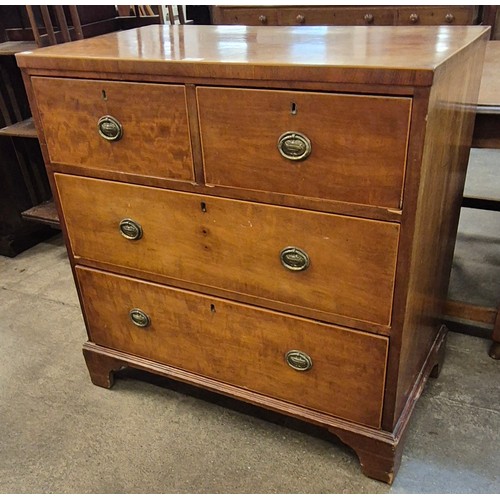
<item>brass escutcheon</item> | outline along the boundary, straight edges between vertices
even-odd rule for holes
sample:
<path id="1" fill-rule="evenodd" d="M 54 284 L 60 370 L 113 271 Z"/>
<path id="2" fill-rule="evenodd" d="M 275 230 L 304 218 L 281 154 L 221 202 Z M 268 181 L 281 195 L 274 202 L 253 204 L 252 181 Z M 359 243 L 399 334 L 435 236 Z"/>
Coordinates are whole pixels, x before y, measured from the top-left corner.
<path id="1" fill-rule="evenodd" d="M 119 229 L 122 236 L 127 239 L 132 240 L 138 240 L 142 238 L 143 233 L 141 225 L 132 219 L 127 218 L 120 221 L 119 225 Z"/>
<path id="2" fill-rule="evenodd" d="M 287 131 L 279 137 L 277 146 L 280 153 L 286 159 L 294 161 L 301 161 L 306 159 L 311 154 L 312 148 L 311 141 L 302 133 L 291 131 Z"/>
<path id="3" fill-rule="evenodd" d="M 298 371 L 307 371 L 311 369 L 313 364 L 311 357 L 305 353 L 301 351 L 295 350 L 290 350 L 285 355 L 285 359 L 288 365 L 292 368 Z"/>
<path id="4" fill-rule="evenodd" d="M 106 115 L 101 117 L 98 121 L 98 131 L 101 137 L 110 142 L 117 141 L 122 138 L 123 132 L 123 128 L 120 122 L 114 117 L 109 115 Z"/>
<path id="5" fill-rule="evenodd" d="M 307 253 L 303 250 L 299 248 L 295 247 L 285 247 L 280 253 L 280 260 L 282 265 L 287 269 L 293 271 L 301 271 L 305 270 L 309 267 L 310 263 L 310 259 Z"/>
<path id="6" fill-rule="evenodd" d="M 141 328 L 145 328 L 149 326 L 151 323 L 150 317 L 143 311 L 142 310 L 137 308 L 134 308 L 129 311 L 129 317 L 134 325 Z"/>

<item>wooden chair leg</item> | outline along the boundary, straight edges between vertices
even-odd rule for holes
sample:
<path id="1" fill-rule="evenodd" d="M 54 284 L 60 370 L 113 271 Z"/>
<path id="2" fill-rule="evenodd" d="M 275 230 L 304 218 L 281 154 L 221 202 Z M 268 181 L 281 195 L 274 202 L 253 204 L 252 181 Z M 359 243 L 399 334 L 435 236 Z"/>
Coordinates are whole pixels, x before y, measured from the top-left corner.
<path id="1" fill-rule="evenodd" d="M 492 336 L 492 344 L 489 353 L 490 357 L 496 360 L 500 360 L 500 305 L 497 312 L 497 313 L 493 331 Z"/>

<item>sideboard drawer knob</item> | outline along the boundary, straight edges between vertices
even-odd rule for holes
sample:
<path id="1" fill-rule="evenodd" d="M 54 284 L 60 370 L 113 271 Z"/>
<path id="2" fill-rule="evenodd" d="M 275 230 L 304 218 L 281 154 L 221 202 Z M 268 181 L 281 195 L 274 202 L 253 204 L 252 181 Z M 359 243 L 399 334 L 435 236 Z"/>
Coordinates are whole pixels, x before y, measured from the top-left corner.
<path id="1" fill-rule="evenodd" d="M 127 218 L 120 221 L 119 226 L 120 234 L 125 238 L 131 240 L 138 240 L 142 238 L 143 233 L 141 225 L 132 219 Z"/>
<path id="2" fill-rule="evenodd" d="M 296 350 L 289 350 L 285 355 L 285 359 L 288 365 L 292 368 L 297 371 L 307 371 L 311 369 L 313 364 L 312 360 L 310 356 L 304 352 Z"/>
<path id="3" fill-rule="evenodd" d="M 285 247 L 280 253 L 280 260 L 282 265 L 288 270 L 297 272 L 306 270 L 310 264 L 310 259 L 307 253 L 303 250 L 299 248 L 295 247 Z"/>
<path id="4" fill-rule="evenodd" d="M 419 21 L 419 15 L 415 13 L 411 13 L 413 14 L 410 14 L 409 19 L 410 23 L 415 24 Z"/>
<path id="5" fill-rule="evenodd" d="M 100 136 L 107 141 L 112 142 L 120 140 L 123 134 L 123 128 L 120 122 L 114 117 L 109 115 L 106 115 L 101 117 L 98 121 L 98 131 Z"/>
<path id="6" fill-rule="evenodd" d="M 267 24 L 267 16 L 263 15 L 260 15 L 258 19 L 260 23 L 264 25 L 265 24 Z"/>
<path id="7" fill-rule="evenodd" d="M 453 22 L 455 18 L 453 14 L 451 13 L 447 13 L 445 17 L 445 21 L 448 23 L 453 23 Z"/>
<path id="8" fill-rule="evenodd" d="M 365 23 L 370 24 L 372 24 L 374 22 L 374 18 L 373 14 L 367 13 L 366 15 L 365 13 L 364 19 Z"/>
<path id="9" fill-rule="evenodd" d="M 280 153 L 286 159 L 294 161 L 301 161 L 306 159 L 312 152 L 312 144 L 308 137 L 299 132 L 293 131 L 289 131 L 284 133 L 279 137 L 277 146 Z"/>
<path id="10" fill-rule="evenodd" d="M 300 14 L 296 16 L 296 22 L 299 24 L 304 24 L 305 22 L 305 16 L 301 14 Z"/>
<path id="11" fill-rule="evenodd" d="M 150 326 L 151 320 L 149 316 L 142 310 L 137 308 L 134 308 L 129 311 L 129 317 L 133 324 L 138 327 L 143 328 Z"/>

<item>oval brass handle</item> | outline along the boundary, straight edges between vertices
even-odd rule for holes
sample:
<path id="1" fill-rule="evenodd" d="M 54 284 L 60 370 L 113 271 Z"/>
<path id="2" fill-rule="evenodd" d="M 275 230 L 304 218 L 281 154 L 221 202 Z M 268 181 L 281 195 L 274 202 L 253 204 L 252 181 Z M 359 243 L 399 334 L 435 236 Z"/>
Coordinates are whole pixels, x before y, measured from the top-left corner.
<path id="1" fill-rule="evenodd" d="M 266 24 L 267 22 L 267 16 L 263 15 L 260 15 L 258 19 L 261 24 Z"/>
<path id="2" fill-rule="evenodd" d="M 120 221 L 119 225 L 119 229 L 122 236 L 127 239 L 132 240 L 138 240 L 142 238 L 143 233 L 141 225 L 135 221 L 127 218 Z"/>
<path id="3" fill-rule="evenodd" d="M 310 259 L 307 253 L 303 250 L 299 248 L 295 247 L 285 247 L 280 253 L 280 260 L 282 265 L 287 269 L 291 271 L 303 271 L 307 269 L 310 264 Z"/>
<path id="4" fill-rule="evenodd" d="M 142 310 L 137 308 L 134 308 L 129 311 L 129 317 L 133 324 L 138 327 L 143 328 L 150 326 L 151 320 L 149 316 Z"/>
<path id="5" fill-rule="evenodd" d="M 311 369 L 313 364 L 312 360 L 310 356 L 304 352 L 296 350 L 290 350 L 285 355 L 285 359 L 288 365 L 292 368 L 298 371 L 307 371 Z"/>
<path id="6" fill-rule="evenodd" d="M 296 16 L 296 22 L 299 24 L 304 24 L 305 22 L 305 16 L 301 14 L 300 14 Z"/>
<path id="7" fill-rule="evenodd" d="M 114 117 L 109 115 L 106 115 L 101 117 L 98 121 L 98 131 L 100 136 L 106 140 L 111 142 L 120 140 L 123 134 L 123 128 L 120 122 Z"/>
<path id="8" fill-rule="evenodd" d="M 414 24 L 418 22 L 419 18 L 418 14 L 414 13 L 412 13 L 411 15 L 410 13 L 409 19 L 410 23 Z"/>
<path id="9" fill-rule="evenodd" d="M 370 24 L 374 22 L 374 18 L 373 14 L 367 13 L 364 17 L 364 21 L 368 24 Z"/>
<path id="10" fill-rule="evenodd" d="M 301 161 L 306 159 L 312 152 L 312 145 L 310 140 L 304 134 L 294 131 L 289 131 L 284 133 L 279 137 L 277 146 L 280 153 L 286 159 L 294 161 Z"/>
<path id="11" fill-rule="evenodd" d="M 445 21 L 448 23 L 452 23 L 454 20 L 455 19 L 453 14 L 451 13 L 447 13 L 445 17 Z"/>

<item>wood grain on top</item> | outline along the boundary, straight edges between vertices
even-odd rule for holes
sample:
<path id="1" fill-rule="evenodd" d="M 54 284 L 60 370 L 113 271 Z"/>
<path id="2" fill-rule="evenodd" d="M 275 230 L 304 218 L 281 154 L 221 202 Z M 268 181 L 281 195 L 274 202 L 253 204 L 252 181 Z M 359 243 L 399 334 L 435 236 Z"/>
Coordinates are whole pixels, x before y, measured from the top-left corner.
<path id="1" fill-rule="evenodd" d="M 17 54 L 18 64 L 22 67 L 66 71 L 99 71 L 125 74 L 144 73 L 196 78 L 261 79 L 393 84 L 398 85 L 430 85 L 435 68 L 472 41 L 486 34 L 490 28 L 481 26 L 341 27 L 314 26 L 308 27 L 194 26 L 175 26 L 153 25 L 137 29 L 112 33 L 93 38 Z"/>

